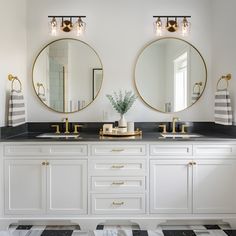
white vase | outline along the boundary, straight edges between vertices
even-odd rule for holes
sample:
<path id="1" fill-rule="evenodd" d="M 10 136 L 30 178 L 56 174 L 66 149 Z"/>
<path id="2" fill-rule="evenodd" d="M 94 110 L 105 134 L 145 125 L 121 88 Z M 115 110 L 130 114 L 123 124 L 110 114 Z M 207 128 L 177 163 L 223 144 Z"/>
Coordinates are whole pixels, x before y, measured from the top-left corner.
<path id="1" fill-rule="evenodd" d="M 118 122 L 119 127 L 127 127 L 127 122 L 124 116 L 124 114 L 121 114 L 121 117 L 119 121 Z"/>

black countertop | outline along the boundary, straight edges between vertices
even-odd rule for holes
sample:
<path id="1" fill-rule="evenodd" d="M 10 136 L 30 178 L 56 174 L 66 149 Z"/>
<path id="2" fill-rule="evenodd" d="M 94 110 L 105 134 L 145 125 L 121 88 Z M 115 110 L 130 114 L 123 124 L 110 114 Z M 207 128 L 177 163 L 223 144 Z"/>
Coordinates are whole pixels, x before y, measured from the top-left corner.
<path id="1" fill-rule="evenodd" d="M 63 137 L 57 138 L 48 138 L 36 137 L 41 133 L 30 132 L 26 133 L 22 133 L 22 134 L 6 138 L 0 140 L 2 142 L 62 142 L 66 141 L 77 142 L 100 142 L 109 141 L 107 142 L 113 141 L 128 142 L 126 141 L 133 142 L 153 142 L 188 141 L 236 141 L 236 137 L 227 134 L 217 133 L 206 133 L 208 134 L 201 133 L 197 133 L 202 136 L 200 137 L 188 138 L 163 138 L 159 132 L 143 132 L 143 136 L 125 137 L 102 137 L 95 133 L 89 133 L 81 132 L 79 136 L 80 137 L 75 138 L 71 137 L 61 138 Z"/>

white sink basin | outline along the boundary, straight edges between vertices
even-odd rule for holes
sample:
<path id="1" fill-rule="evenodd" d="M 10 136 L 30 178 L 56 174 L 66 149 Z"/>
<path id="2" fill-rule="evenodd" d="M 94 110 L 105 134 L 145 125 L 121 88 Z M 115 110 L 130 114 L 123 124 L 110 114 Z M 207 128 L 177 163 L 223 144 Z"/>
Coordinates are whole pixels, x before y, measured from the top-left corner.
<path id="1" fill-rule="evenodd" d="M 37 138 L 78 138 L 79 136 L 79 134 L 67 134 L 61 133 L 63 134 L 48 133 L 45 133 L 38 135 Z"/>
<path id="2" fill-rule="evenodd" d="M 175 133 L 167 133 L 165 134 L 161 133 L 162 137 L 169 138 L 195 138 L 202 137 L 202 135 L 196 134 L 191 134 L 185 133 L 187 134 Z"/>

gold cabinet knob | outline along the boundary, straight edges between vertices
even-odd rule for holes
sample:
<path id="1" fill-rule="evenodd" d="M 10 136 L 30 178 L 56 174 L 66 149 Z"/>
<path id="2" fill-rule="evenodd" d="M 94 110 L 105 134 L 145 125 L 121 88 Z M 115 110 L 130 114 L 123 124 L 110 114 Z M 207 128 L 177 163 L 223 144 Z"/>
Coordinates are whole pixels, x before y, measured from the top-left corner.
<path id="1" fill-rule="evenodd" d="M 51 164 L 48 162 L 46 162 L 46 166 L 49 166 Z"/>
<path id="2" fill-rule="evenodd" d="M 189 162 L 188 165 L 191 166 L 193 165 L 193 162 Z"/>
<path id="3" fill-rule="evenodd" d="M 167 133 L 166 125 L 162 124 L 158 126 L 160 127 L 158 128 L 162 128 L 162 133 L 165 134 Z"/>
<path id="4" fill-rule="evenodd" d="M 42 165 L 45 166 L 46 164 L 46 162 L 42 162 Z"/>
<path id="5" fill-rule="evenodd" d="M 55 133 L 58 134 L 60 134 L 60 130 L 59 125 L 51 125 L 52 128 L 56 128 L 56 129 Z"/>

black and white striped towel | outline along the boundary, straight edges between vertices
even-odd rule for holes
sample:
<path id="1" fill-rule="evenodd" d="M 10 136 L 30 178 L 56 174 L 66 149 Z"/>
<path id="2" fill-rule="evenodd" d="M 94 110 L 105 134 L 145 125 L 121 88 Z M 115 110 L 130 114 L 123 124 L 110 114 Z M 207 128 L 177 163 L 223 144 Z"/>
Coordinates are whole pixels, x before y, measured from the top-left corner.
<path id="1" fill-rule="evenodd" d="M 217 90 L 215 94 L 215 123 L 225 125 L 232 125 L 232 113 L 231 102 L 228 90 Z"/>
<path id="2" fill-rule="evenodd" d="M 21 91 L 12 90 L 10 93 L 9 105 L 8 124 L 10 126 L 14 127 L 22 124 L 25 123 L 25 106 L 24 97 Z"/>

